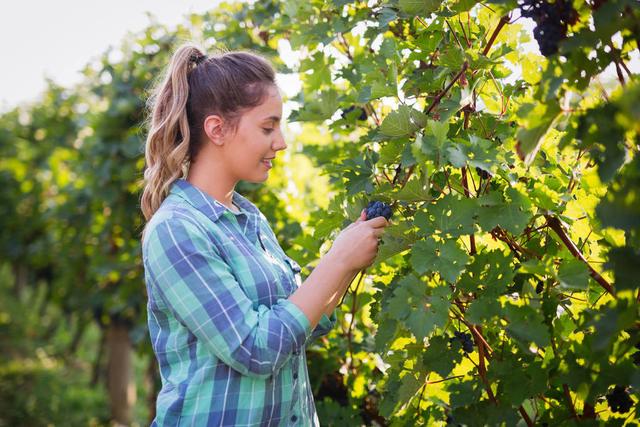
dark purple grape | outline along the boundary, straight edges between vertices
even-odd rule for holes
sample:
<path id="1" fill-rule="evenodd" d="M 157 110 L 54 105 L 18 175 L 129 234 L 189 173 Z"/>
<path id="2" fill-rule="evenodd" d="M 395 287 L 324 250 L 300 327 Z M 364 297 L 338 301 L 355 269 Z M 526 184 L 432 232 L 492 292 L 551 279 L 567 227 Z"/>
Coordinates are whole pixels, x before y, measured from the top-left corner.
<path id="1" fill-rule="evenodd" d="M 571 0 L 557 0 L 551 4 L 548 0 L 520 0 L 519 5 L 522 16 L 531 18 L 536 22 L 536 26 L 533 31 L 535 39 L 538 43 L 540 51 L 544 56 L 548 57 L 558 52 L 558 44 L 567 37 L 567 27 L 576 23 L 578 19 L 578 15 L 572 4 Z"/>
<path id="2" fill-rule="evenodd" d="M 491 177 L 491 174 L 483 169 L 476 167 L 475 169 L 479 176 L 483 179 L 487 179 Z"/>
<path id="3" fill-rule="evenodd" d="M 360 114 L 357 118 L 357 119 L 362 121 L 367 119 L 367 117 L 368 117 L 366 112 L 363 108 L 353 105 L 344 110 L 343 109 L 341 114 L 342 118 L 346 118 L 347 114 L 357 109 L 360 113 Z"/>
<path id="4" fill-rule="evenodd" d="M 617 412 L 623 414 L 629 411 L 633 405 L 633 401 L 630 397 L 628 392 L 624 386 L 616 385 L 613 390 L 609 392 L 606 396 L 607 401 L 609 406 L 613 412 Z"/>
<path id="5" fill-rule="evenodd" d="M 371 201 L 367 204 L 366 211 L 366 219 L 369 220 L 376 217 L 381 216 L 385 217 L 388 221 L 392 215 L 392 210 L 390 206 L 383 202 L 379 201 Z"/>
<path id="6" fill-rule="evenodd" d="M 454 337 L 452 337 L 448 340 L 451 346 L 455 341 L 459 341 L 463 350 L 467 353 L 473 352 L 473 348 L 474 346 L 472 338 L 470 334 L 457 331 L 454 332 Z"/>

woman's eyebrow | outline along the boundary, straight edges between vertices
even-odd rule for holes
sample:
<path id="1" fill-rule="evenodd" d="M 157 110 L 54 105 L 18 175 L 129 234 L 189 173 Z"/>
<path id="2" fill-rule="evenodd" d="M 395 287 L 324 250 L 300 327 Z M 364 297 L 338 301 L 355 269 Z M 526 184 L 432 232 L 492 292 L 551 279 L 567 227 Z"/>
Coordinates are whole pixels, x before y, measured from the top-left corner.
<path id="1" fill-rule="evenodd" d="M 274 120 L 272 121 L 279 122 L 280 120 L 280 116 L 270 116 L 262 120 L 265 121 L 269 121 Z"/>

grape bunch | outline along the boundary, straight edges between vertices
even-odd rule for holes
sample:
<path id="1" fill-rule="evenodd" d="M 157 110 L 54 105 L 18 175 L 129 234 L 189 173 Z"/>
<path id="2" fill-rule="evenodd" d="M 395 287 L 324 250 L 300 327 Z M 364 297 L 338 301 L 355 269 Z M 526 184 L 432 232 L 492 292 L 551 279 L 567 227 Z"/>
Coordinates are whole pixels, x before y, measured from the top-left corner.
<path id="1" fill-rule="evenodd" d="M 463 350 L 467 353 L 471 353 L 473 350 L 473 342 L 472 338 L 470 334 L 461 332 L 455 331 L 454 336 L 449 339 L 449 343 L 452 344 L 456 341 L 460 341 Z"/>
<path id="2" fill-rule="evenodd" d="M 479 176 L 483 179 L 487 179 L 491 177 L 491 174 L 483 169 L 476 167 L 475 169 Z"/>
<path id="3" fill-rule="evenodd" d="M 606 398 L 609 406 L 613 412 L 617 412 L 623 414 L 629 411 L 633 405 L 633 401 L 630 397 L 628 392 L 624 386 L 616 385 L 613 390 L 606 395 Z"/>
<path id="4" fill-rule="evenodd" d="M 546 58 L 558 52 L 558 44 L 567 37 L 567 27 L 576 23 L 578 19 L 578 15 L 572 4 L 572 0 L 557 0 L 552 3 L 547 0 L 520 0 L 519 5 L 522 16 L 531 18 L 535 21 L 536 25 L 533 32 L 541 52 Z"/>
<path id="5" fill-rule="evenodd" d="M 376 217 L 380 216 L 384 216 L 388 221 L 392 215 L 392 211 L 391 207 L 387 204 L 383 202 L 379 201 L 370 201 L 366 207 L 366 219 L 369 220 Z"/>
<path id="6" fill-rule="evenodd" d="M 348 114 L 353 111 L 357 111 L 361 114 L 357 117 L 357 120 L 362 120 L 360 121 L 367 120 L 368 116 L 366 112 L 363 108 L 352 105 L 346 109 L 342 110 L 341 116 L 342 118 L 346 118 L 347 114 Z"/>

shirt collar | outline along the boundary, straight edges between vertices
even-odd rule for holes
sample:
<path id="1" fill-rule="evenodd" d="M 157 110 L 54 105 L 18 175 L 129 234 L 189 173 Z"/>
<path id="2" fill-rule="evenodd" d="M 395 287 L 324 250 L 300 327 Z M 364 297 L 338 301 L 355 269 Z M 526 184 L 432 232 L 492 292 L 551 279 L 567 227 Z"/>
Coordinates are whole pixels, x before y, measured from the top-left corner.
<path id="1" fill-rule="evenodd" d="M 241 208 L 241 212 L 237 213 L 232 211 L 220 202 L 199 188 L 195 186 L 182 177 L 173 182 L 170 190 L 170 194 L 174 194 L 182 198 L 204 214 L 214 222 L 227 211 L 236 216 L 243 215 L 248 215 L 249 217 L 258 216 L 258 209 L 247 199 L 238 192 L 234 190 L 232 194 L 232 199 L 233 203 Z"/>

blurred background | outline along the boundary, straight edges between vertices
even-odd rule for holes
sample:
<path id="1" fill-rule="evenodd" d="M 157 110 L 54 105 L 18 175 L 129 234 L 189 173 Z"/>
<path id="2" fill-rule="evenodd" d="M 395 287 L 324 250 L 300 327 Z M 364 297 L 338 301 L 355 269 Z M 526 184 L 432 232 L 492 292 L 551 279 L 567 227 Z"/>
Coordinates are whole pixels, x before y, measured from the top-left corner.
<path id="1" fill-rule="evenodd" d="M 260 30 L 250 30 L 273 15 L 270 1 L 256 9 L 249 3 L 222 4 L 218 1 L 128 2 L 121 0 L 104 3 L 65 0 L 58 2 L 30 1 L 2 5 L 0 16 L 1 42 L 5 60 L 0 71 L 0 375 L 0 426 L 148 425 L 152 419 L 160 381 L 146 326 L 146 297 L 140 255 L 140 235 L 144 221 L 139 208 L 140 181 L 144 165 L 142 120 L 147 89 L 168 61 L 172 49 L 182 41 L 193 40 L 208 48 L 221 42 L 231 49 L 250 48 L 269 57 L 277 68 L 287 117 L 301 84 L 296 75 L 284 61 L 296 62 L 287 44 L 270 45 Z M 327 204 L 328 182 L 302 147 L 309 142 L 308 150 L 329 142 L 329 135 L 315 126 L 285 125 L 288 147 L 263 185 L 241 183 L 236 189 L 262 209 L 287 253 L 304 264 L 313 259 L 320 244 L 302 232 L 312 211 Z M 340 385 L 331 382 L 337 369 L 324 355 L 313 365 L 316 396 L 329 395 L 332 402 L 347 398 Z"/>

